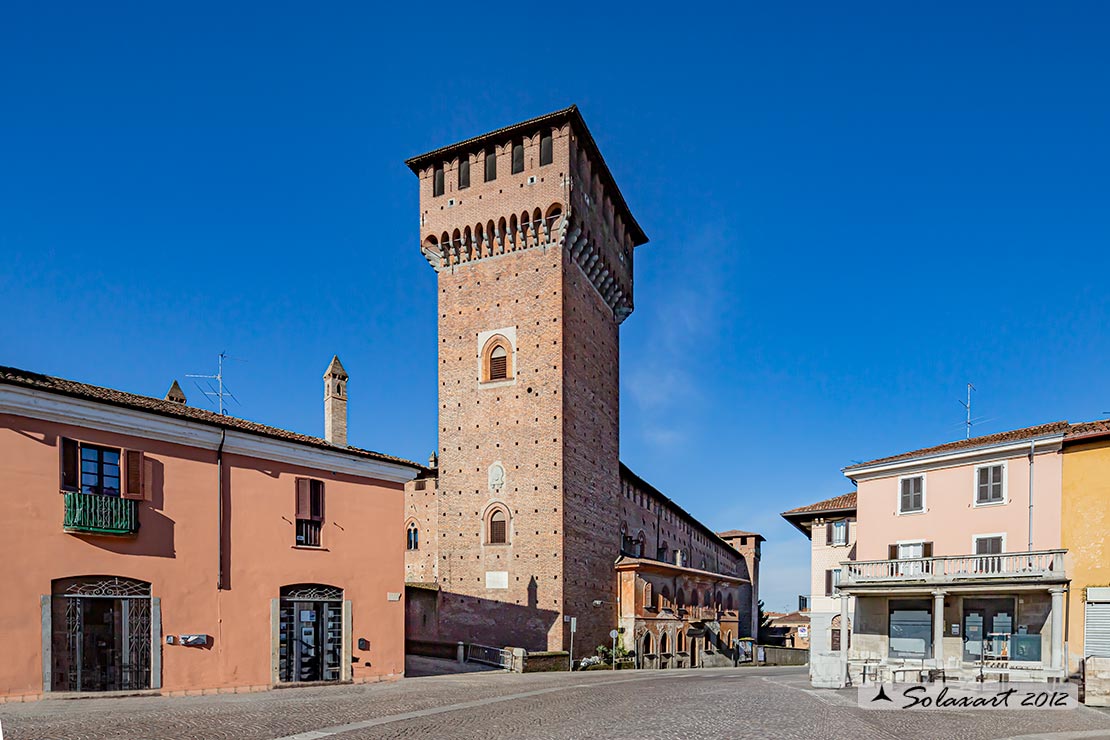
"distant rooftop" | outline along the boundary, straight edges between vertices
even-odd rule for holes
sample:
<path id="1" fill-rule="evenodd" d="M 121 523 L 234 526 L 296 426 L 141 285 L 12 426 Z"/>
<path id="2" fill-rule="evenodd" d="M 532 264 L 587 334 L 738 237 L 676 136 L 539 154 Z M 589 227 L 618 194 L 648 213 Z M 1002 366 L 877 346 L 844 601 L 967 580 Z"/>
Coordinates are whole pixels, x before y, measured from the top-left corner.
<path id="1" fill-rule="evenodd" d="M 796 528 L 808 537 L 811 536 L 810 527 L 813 520 L 825 516 L 850 514 L 855 512 L 857 503 L 857 495 L 854 491 L 783 512 L 781 516 Z"/>

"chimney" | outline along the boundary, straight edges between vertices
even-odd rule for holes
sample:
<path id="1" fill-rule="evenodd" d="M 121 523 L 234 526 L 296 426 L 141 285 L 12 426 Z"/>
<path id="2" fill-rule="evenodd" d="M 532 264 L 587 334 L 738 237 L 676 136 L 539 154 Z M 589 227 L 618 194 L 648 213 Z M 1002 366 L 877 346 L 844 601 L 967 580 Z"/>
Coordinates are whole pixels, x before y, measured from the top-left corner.
<path id="1" fill-rule="evenodd" d="M 166 394 L 164 400 L 180 404 L 186 404 L 187 400 L 177 380 L 175 379 Z"/>
<path id="2" fill-rule="evenodd" d="M 343 447 L 347 447 L 347 386 L 348 376 L 336 354 L 323 376 L 325 388 L 324 404 L 325 416 L 325 440 L 331 444 Z"/>

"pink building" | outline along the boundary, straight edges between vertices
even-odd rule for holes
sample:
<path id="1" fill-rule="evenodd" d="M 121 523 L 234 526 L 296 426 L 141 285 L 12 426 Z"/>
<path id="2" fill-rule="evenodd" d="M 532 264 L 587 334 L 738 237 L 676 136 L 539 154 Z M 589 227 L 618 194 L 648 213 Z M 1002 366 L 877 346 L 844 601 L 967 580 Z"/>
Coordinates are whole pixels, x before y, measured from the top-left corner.
<path id="1" fill-rule="evenodd" d="M 114 691 L 162 692 L 259 690 L 290 682 L 377 680 L 404 673 L 403 484 L 422 470 L 418 464 L 346 445 L 346 374 L 336 359 L 324 377 L 329 439 L 316 438 L 190 407 L 176 383 L 165 399 L 155 399 L 9 368 L 0 368 L 0 464 L 6 534 L 0 546 L 6 597 L 0 611 L 0 634 L 14 647 L 0 666 L 0 702 L 63 692 Z"/>
<path id="2" fill-rule="evenodd" d="M 811 672 L 819 685 L 840 685 L 850 670 L 855 680 L 865 671 L 882 675 L 912 667 L 944 671 L 947 676 L 985 673 L 1011 676 L 1016 680 L 1064 676 L 1064 596 L 1068 583 L 1061 540 L 1062 443 L 1069 424 L 1058 422 L 924 449 L 850 466 L 843 473 L 856 484 L 856 556 L 841 563 L 836 593 L 840 602 L 840 650 L 836 660 L 816 661 Z"/>

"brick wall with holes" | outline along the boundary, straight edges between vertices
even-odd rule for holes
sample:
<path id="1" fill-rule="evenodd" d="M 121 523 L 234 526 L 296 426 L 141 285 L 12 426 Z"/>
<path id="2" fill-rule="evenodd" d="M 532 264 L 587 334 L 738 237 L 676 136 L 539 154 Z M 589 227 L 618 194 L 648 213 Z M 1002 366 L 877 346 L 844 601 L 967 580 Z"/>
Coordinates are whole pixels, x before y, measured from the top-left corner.
<path id="1" fill-rule="evenodd" d="M 446 269 L 439 274 L 439 514 L 436 530 L 437 570 L 442 591 L 440 623 L 443 637 L 538 649 L 559 648 L 562 638 L 562 432 L 560 420 L 562 386 L 560 249 L 535 248 Z M 481 383 L 481 335 L 496 331 L 514 339 L 510 379 Z M 490 544 L 486 515 L 495 504 L 504 504 L 509 510 L 508 544 Z M 505 471 L 499 488 L 491 485 L 490 470 L 496 463 Z"/>

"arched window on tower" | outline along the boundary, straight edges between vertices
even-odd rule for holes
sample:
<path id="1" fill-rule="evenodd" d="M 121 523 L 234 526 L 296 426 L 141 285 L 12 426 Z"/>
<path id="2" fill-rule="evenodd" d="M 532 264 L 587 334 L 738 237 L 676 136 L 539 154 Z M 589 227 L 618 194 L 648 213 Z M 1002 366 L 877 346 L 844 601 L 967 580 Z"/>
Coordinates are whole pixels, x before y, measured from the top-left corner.
<path id="1" fill-rule="evenodd" d="M 419 537 L 417 524 L 411 521 L 407 527 L 406 538 L 406 549 L 410 551 L 414 551 L 419 549 Z"/>
<path id="2" fill-rule="evenodd" d="M 498 335 L 489 340 L 483 349 L 482 374 L 482 382 L 491 382 L 505 380 L 512 378 L 514 374 L 512 351 L 508 341 L 504 336 Z"/>
<path id="3" fill-rule="evenodd" d="M 484 163 L 484 178 L 485 182 L 489 182 L 495 180 L 497 176 L 497 159 L 496 150 L 492 147 L 485 152 Z"/>
<path id="4" fill-rule="evenodd" d="M 493 349 L 490 355 L 490 363 L 489 380 L 499 380 L 507 378 L 507 352 L 504 347 L 499 345 Z"/>
<path id="5" fill-rule="evenodd" d="M 462 155 L 459 162 L 458 177 L 458 189 L 464 189 L 470 187 L 470 166 L 469 155 Z"/>
<path id="6" fill-rule="evenodd" d="M 541 135 L 540 146 L 540 166 L 548 165 L 553 162 L 553 138 L 552 131 L 548 130 Z"/>
<path id="7" fill-rule="evenodd" d="M 524 168 L 524 145 L 520 140 L 513 142 L 512 149 L 512 173 L 517 174 L 523 172 Z"/>
<path id="8" fill-rule="evenodd" d="M 508 520 L 507 515 L 504 509 L 499 507 L 492 510 L 488 519 L 488 544 L 508 544 Z"/>
<path id="9" fill-rule="evenodd" d="M 441 164 L 434 169 L 433 182 L 433 197 L 438 197 L 444 195 L 444 170 Z"/>

